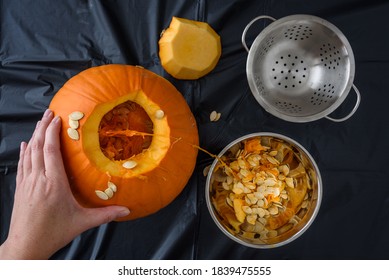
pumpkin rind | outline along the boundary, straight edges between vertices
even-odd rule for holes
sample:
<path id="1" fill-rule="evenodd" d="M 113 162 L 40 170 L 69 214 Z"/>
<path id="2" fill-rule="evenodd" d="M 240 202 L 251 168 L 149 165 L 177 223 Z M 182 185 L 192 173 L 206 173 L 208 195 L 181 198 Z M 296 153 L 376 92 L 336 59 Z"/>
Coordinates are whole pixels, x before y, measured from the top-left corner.
<path id="1" fill-rule="evenodd" d="M 159 56 L 163 67 L 169 74 L 178 79 L 194 80 L 204 76 L 215 68 L 221 55 L 221 47 L 220 36 L 212 29 L 208 23 L 175 17 L 173 17 L 171 22 L 169 28 L 164 31 L 159 41 Z"/>
<path id="2" fill-rule="evenodd" d="M 172 84 L 163 78 L 149 71 L 138 67 L 123 65 L 105 65 L 88 69 L 71 78 L 55 95 L 50 105 L 50 109 L 62 119 L 61 145 L 63 159 L 73 192 L 80 204 L 86 207 L 96 207 L 110 205 L 120 205 L 128 207 L 131 211 L 130 215 L 119 220 L 130 220 L 146 216 L 156 212 L 167 205 L 178 196 L 187 183 L 194 169 L 198 150 L 192 145 L 198 145 L 198 133 L 195 119 L 185 100 Z M 99 124 L 104 115 L 117 105 L 128 100 L 135 102 L 143 107 L 153 123 L 153 138 L 149 148 L 131 158 L 138 163 L 135 168 L 129 169 L 124 168 L 123 164 L 126 160 L 115 161 L 107 158 L 100 149 L 98 132 Z M 68 115 L 75 111 L 81 111 L 85 116 L 80 120 L 78 130 L 81 139 L 77 141 L 70 139 L 66 132 L 69 126 Z M 108 182 L 115 184 L 117 189 L 112 198 L 105 200 L 100 199 L 96 194 L 96 190 L 104 191 L 107 187 Z M 164 115 L 161 119 L 155 115 L 158 110 L 164 111 Z"/>

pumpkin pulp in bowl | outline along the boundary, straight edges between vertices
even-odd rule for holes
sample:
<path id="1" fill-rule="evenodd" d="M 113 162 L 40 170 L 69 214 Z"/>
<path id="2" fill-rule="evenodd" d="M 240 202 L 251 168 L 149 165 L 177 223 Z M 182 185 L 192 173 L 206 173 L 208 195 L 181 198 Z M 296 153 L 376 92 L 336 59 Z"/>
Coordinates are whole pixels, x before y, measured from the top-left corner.
<path id="1" fill-rule="evenodd" d="M 110 205 L 120 205 L 128 207 L 131 211 L 130 215 L 119 220 L 128 220 L 146 216 L 156 212 L 167 205 L 178 196 L 187 183 L 194 169 L 197 155 L 198 135 L 195 119 L 183 97 L 170 82 L 152 72 L 138 67 L 123 65 L 107 65 L 90 68 L 71 78 L 55 95 L 50 105 L 55 114 L 62 117 L 61 147 L 64 163 L 74 195 L 81 205 L 88 207 L 96 207 Z M 76 111 L 83 116 L 75 121 L 71 116 Z"/>

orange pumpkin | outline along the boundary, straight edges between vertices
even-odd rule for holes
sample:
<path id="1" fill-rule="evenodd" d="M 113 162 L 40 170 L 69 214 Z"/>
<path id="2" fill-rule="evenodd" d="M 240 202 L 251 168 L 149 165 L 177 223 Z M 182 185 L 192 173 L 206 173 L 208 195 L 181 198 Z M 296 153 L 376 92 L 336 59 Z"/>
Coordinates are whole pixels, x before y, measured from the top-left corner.
<path id="1" fill-rule="evenodd" d="M 54 113 L 62 118 L 61 145 L 64 162 L 73 192 L 80 204 L 86 207 L 96 207 L 110 205 L 121 205 L 130 208 L 131 214 L 119 220 L 130 220 L 149 215 L 156 212 L 174 200 L 186 185 L 194 169 L 197 155 L 198 133 L 195 119 L 184 98 L 170 82 L 158 75 L 139 67 L 122 65 L 105 65 L 88 69 L 71 78 L 57 93 L 50 104 L 50 108 Z"/>

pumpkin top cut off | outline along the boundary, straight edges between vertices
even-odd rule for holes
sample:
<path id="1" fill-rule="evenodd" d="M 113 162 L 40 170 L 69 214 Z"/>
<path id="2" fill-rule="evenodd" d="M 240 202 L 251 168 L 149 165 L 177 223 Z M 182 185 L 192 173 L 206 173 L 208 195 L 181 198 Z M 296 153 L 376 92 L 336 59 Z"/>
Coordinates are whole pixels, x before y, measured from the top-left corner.
<path id="1" fill-rule="evenodd" d="M 216 66 L 221 55 L 221 47 L 220 36 L 212 29 L 208 23 L 175 17 L 173 17 L 169 27 L 163 33 L 159 41 L 159 54 L 162 66 L 169 74 L 178 79 L 194 80 L 204 76 L 213 70 Z"/>

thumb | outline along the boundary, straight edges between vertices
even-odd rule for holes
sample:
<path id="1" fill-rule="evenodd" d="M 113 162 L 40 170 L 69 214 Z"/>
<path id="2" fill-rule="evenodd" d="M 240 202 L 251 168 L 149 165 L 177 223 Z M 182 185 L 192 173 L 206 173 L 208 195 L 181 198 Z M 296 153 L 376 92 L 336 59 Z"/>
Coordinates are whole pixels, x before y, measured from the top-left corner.
<path id="1" fill-rule="evenodd" d="M 130 210 L 128 208 L 121 206 L 105 206 L 107 207 L 93 208 L 85 208 L 85 221 L 87 221 L 88 227 L 89 228 L 95 227 L 112 221 L 119 218 L 122 218 L 130 214 Z"/>

